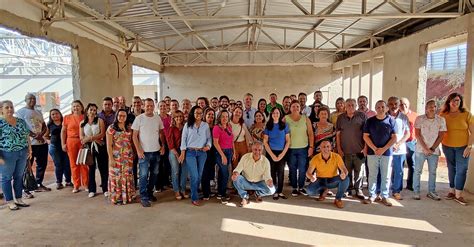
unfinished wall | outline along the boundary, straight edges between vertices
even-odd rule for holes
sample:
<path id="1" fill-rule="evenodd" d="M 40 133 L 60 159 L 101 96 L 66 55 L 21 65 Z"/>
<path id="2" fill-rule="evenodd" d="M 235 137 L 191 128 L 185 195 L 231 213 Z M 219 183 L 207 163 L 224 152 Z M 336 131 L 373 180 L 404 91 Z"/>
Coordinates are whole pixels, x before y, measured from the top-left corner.
<path id="1" fill-rule="evenodd" d="M 17 4 L 7 5 L 5 0 L 0 0 L 0 25 L 20 32 L 29 36 L 47 39 L 49 41 L 60 43 L 73 47 L 74 58 L 73 83 L 75 99 L 80 99 L 85 103 L 90 102 L 101 103 L 103 96 L 111 96 L 122 95 L 126 97 L 129 103 L 133 95 L 132 76 L 132 63 L 138 65 L 156 70 L 161 70 L 159 56 L 139 57 L 132 57 L 126 60 L 122 49 L 107 42 L 107 38 L 112 39 L 115 37 L 105 37 L 108 35 L 103 33 L 102 38 L 94 37 L 88 32 L 93 27 L 88 28 L 73 26 L 66 26 L 70 24 L 64 23 L 56 24 L 49 28 L 47 34 L 43 33 L 39 22 L 41 16 L 40 10 L 23 2 Z"/>
<path id="2" fill-rule="evenodd" d="M 225 94 L 232 98 L 241 100 L 246 92 L 251 92 L 254 96 L 255 106 L 259 98 L 264 98 L 268 100 L 269 93 L 275 92 L 279 96 L 278 101 L 280 102 L 284 95 L 297 94 L 300 92 L 304 92 L 308 94 L 308 102 L 312 104 L 312 93 L 324 86 L 332 82 L 331 67 L 319 68 L 311 66 L 299 66 L 291 67 L 275 66 L 273 67 L 194 67 L 190 68 L 180 67 L 167 67 L 162 74 L 162 95 L 167 95 L 179 99 L 188 98 L 193 101 L 199 96 L 211 97 Z"/>

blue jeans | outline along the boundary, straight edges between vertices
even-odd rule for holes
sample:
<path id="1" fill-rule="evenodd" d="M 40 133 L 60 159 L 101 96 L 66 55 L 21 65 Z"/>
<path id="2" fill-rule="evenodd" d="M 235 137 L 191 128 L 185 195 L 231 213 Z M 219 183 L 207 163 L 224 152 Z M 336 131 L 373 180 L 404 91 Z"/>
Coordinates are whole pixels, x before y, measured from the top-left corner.
<path id="1" fill-rule="evenodd" d="M 244 176 L 240 175 L 239 174 L 236 181 L 233 181 L 234 186 L 237 190 L 239 195 L 242 199 L 248 199 L 249 197 L 247 191 L 248 190 L 254 190 L 256 194 L 257 195 L 262 197 L 265 196 L 272 195 L 276 192 L 275 186 L 269 188 L 265 181 L 253 182 L 248 181 Z"/>
<path id="2" fill-rule="evenodd" d="M 198 201 L 199 199 L 198 189 L 202 175 L 207 156 L 207 153 L 203 151 L 187 149 L 186 152 L 185 164 L 186 164 L 190 177 L 191 182 L 190 186 L 191 190 L 191 197 L 192 201 Z"/>
<path id="3" fill-rule="evenodd" d="M 151 196 L 153 195 L 153 190 L 158 174 L 160 155 L 158 151 L 154 152 L 144 152 L 145 157 L 143 159 L 139 159 L 139 187 L 141 199 L 143 201 L 149 201 Z"/>
<path id="4" fill-rule="evenodd" d="M 23 179 L 23 175 L 26 167 L 27 157 L 27 148 L 24 148 L 23 150 L 10 152 L 4 151 L 0 151 L 0 155 L 4 160 L 4 164 L 0 166 L 0 181 L 4 195 L 5 200 L 8 202 L 22 197 Z M 12 190 L 12 179 L 13 181 L 13 186 L 14 196 Z"/>
<path id="5" fill-rule="evenodd" d="M 389 198 L 389 193 L 390 187 L 392 156 L 387 156 L 367 155 L 367 161 L 369 169 L 369 184 L 368 188 L 370 197 L 375 199 L 376 195 L 376 191 L 377 177 L 380 172 L 381 182 L 381 187 L 380 185 L 381 193 L 382 198 Z"/>
<path id="6" fill-rule="evenodd" d="M 289 149 L 289 158 L 288 162 L 289 168 L 290 182 L 293 189 L 303 189 L 306 177 L 307 163 L 307 159 L 308 153 L 307 148 L 299 148 L 297 149 Z"/>
<path id="7" fill-rule="evenodd" d="M 188 173 L 187 169 L 186 164 L 179 164 L 178 160 L 171 150 L 169 153 L 169 160 L 171 167 L 171 177 L 173 189 L 174 192 L 183 192 L 184 194 L 186 187 L 186 181 Z"/>
<path id="8" fill-rule="evenodd" d="M 323 192 L 324 189 L 329 189 L 338 188 L 338 190 L 336 194 L 336 199 L 342 199 L 343 196 L 349 187 L 350 183 L 350 181 L 349 177 L 346 177 L 343 181 L 340 176 L 335 176 L 337 177 L 327 178 L 317 178 L 317 180 L 316 181 L 309 184 L 306 189 L 307 193 L 312 196 L 317 195 Z"/>
<path id="9" fill-rule="evenodd" d="M 223 197 L 227 196 L 226 190 L 227 192 L 227 185 L 229 177 L 229 172 L 228 168 L 232 163 L 233 149 L 224 149 L 222 150 L 227 160 L 227 164 L 223 164 L 222 159 L 220 154 L 216 151 L 216 161 L 219 169 L 218 172 L 218 194 Z"/>
<path id="10" fill-rule="evenodd" d="M 402 192 L 403 187 L 404 163 L 406 158 L 406 154 L 403 154 L 399 155 L 393 155 L 392 164 L 393 171 L 392 172 L 393 176 L 392 183 L 392 192 L 393 194 Z"/>
<path id="11" fill-rule="evenodd" d="M 415 168 L 413 182 L 413 187 L 415 194 L 419 194 L 420 192 L 420 180 L 425 160 L 428 162 L 429 179 L 428 182 L 428 192 L 435 192 L 436 186 L 436 172 L 438 163 L 439 155 L 432 154 L 432 155 L 427 156 L 423 153 L 416 152 L 415 155 Z"/>
<path id="12" fill-rule="evenodd" d="M 407 150 L 406 159 L 406 163 L 408 168 L 407 181 L 407 188 L 413 188 L 413 180 L 415 165 L 416 160 L 415 155 L 416 145 L 417 141 L 415 140 L 407 142 L 406 141 Z"/>
<path id="13" fill-rule="evenodd" d="M 57 147 L 53 144 L 49 144 L 49 153 L 54 163 L 55 167 L 56 184 L 57 183 L 62 183 L 64 175 L 65 181 L 67 183 L 71 183 L 71 171 L 70 166 L 69 159 L 66 152 L 63 151 L 61 147 Z"/>
<path id="14" fill-rule="evenodd" d="M 445 155 L 447 162 L 448 170 L 449 184 L 450 188 L 454 188 L 457 190 L 463 190 L 464 188 L 469 162 L 469 157 L 464 159 L 463 154 L 466 146 L 460 147 L 450 147 L 443 145 L 443 151 Z"/>

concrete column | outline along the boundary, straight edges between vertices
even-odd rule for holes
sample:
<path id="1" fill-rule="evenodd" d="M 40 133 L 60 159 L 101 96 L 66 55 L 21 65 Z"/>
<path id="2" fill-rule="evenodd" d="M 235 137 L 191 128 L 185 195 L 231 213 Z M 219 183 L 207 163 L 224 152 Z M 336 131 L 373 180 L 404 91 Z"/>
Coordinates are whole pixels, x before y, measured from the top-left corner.
<path id="1" fill-rule="evenodd" d="M 360 64 L 361 68 L 361 76 L 360 95 L 364 95 L 368 97 L 369 99 L 370 95 L 370 62 L 363 62 Z"/>
<path id="2" fill-rule="evenodd" d="M 474 104 L 473 103 L 473 95 L 472 97 L 473 90 L 473 86 L 472 84 L 474 80 L 474 63 L 473 59 L 474 53 L 474 17 L 471 16 L 469 22 L 468 30 L 467 47 L 467 60 L 465 77 L 464 92 L 464 101 L 465 105 L 472 113 Z M 465 189 L 469 192 L 474 193 L 474 162 L 473 153 L 471 153 L 471 157 L 467 176 L 467 180 L 465 185 Z"/>
<path id="3" fill-rule="evenodd" d="M 426 44 L 422 44 L 419 48 L 419 63 L 418 72 L 419 76 L 418 77 L 417 96 L 416 105 L 413 104 L 412 108 L 414 108 L 416 112 L 421 113 L 425 112 L 424 111 L 424 107 L 426 100 L 426 90 L 427 76 L 427 72 L 426 65 L 427 61 L 428 45 Z"/>
<path id="4" fill-rule="evenodd" d="M 382 58 L 373 58 L 371 61 L 371 82 L 372 82 L 370 87 L 371 93 L 370 92 L 369 102 L 371 106 L 371 109 L 375 109 L 375 103 L 379 100 L 383 99 L 383 77 L 384 59 Z"/>
<path id="5" fill-rule="evenodd" d="M 351 93 L 350 97 L 353 98 L 355 98 L 359 96 L 360 94 L 360 64 L 355 64 L 351 66 L 352 70 L 352 74 Z"/>

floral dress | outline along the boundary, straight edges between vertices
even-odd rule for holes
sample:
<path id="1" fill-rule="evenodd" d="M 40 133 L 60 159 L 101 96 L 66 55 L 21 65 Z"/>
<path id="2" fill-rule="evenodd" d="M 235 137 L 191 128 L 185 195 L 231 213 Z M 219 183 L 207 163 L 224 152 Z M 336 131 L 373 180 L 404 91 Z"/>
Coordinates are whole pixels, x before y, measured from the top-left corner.
<path id="1" fill-rule="evenodd" d="M 111 201 L 115 204 L 125 204 L 128 202 L 132 202 L 135 196 L 135 189 L 133 173 L 133 160 L 132 137 L 132 132 L 128 131 L 118 131 L 113 128 L 111 125 L 106 132 L 113 136 L 113 145 L 112 149 L 114 161 L 112 165 L 109 166 L 109 192 Z"/>

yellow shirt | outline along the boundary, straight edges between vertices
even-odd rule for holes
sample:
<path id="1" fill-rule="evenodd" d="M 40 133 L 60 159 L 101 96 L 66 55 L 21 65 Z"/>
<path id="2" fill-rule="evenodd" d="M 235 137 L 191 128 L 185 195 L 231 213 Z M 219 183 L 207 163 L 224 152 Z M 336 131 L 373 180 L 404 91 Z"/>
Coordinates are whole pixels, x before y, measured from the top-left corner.
<path id="1" fill-rule="evenodd" d="M 343 113 L 345 112 L 340 112 L 334 111 L 336 112 L 332 112 L 330 115 L 330 119 L 329 119 L 331 123 L 335 126 L 336 126 L 336 124 L 338 116 L 342 114 Z"/>
<path id="2" fill-rule="evenodd" d="M 442 144 L 451 147 L 462 147 L 468 145 L 469 135 L 468 131 L 469 129 L 469 125 L 474 124 L 474 119 L 470 112 L 466 111 L 462 113 L 454 114 L 441 113 L 440 116 L 444 117 L 446 121 L 447 129 L 447 133 L 443 136 Z"/>
<path id="3" fill-rule="evenodd" d="M 344 165 L 344 163 L 340 155 L 336 153 L 332 152 L 331 153 L 330 157 L 328 161 L 325 161 L 322 157 L 322 153 L 317 154 L 317 155 L 312 158 L 309 164 L 310 168 L 310 170 L 316 170 L 316 176 L 319 178 L 330 178 L 338 176 L 338 169 L 339 165 Z"/>

